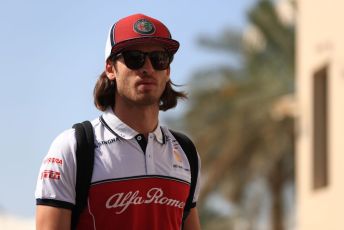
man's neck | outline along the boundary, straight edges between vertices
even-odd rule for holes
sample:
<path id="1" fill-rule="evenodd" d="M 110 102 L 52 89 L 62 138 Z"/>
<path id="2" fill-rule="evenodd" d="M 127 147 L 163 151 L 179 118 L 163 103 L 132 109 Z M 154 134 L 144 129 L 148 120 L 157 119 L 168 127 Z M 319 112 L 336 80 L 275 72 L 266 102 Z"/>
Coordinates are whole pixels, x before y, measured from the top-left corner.
<path id="1" fill-rule="evenodd" d="M 159 108 L 158 106 L 134 106 L 130 107 L 126 106 L 127 107 L 119 106 L 115 106 L 113 109 L 114 114 L 122 121 L 137 132 L 143 134 L 147 139 L 149 133 L 155 130 L 158 124 L 158 120 Z"/>

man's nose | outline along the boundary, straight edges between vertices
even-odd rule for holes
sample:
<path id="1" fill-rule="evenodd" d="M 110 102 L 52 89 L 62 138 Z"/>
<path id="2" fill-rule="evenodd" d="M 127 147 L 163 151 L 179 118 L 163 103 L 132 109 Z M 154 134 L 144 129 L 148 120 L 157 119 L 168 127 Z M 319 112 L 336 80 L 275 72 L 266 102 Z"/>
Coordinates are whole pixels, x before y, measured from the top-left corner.
<path id="1" fill-rule="evenodd" d="M 148 75 L 152 73 L 155 70 L 151 62 L 149 57 L 146 54 L 145 58 L 144 65 L 141 67 L 142 71 L 146 72 Z"/>

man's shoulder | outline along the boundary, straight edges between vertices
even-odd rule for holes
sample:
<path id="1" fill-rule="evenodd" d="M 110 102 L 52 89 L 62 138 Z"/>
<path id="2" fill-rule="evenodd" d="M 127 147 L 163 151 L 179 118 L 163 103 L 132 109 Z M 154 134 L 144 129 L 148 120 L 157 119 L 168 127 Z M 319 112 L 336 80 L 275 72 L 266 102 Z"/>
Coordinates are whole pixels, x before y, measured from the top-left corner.
<path id="1" fill-rule="evenodd" d="M 162 128 L 164 133 L 169 135 L 175 138 L 179 143 L 181 139 L 181 141 L 188 142 L 188 144 L 190 144 L 194 145 L 191 137 L 189 136 L 192 136 L 186 133 L 187 132 L 172 129 L 165 127 L 164 127 Z"/>
<path id="2" fill-rule="evenodd" d="M 71 124 L 70 128 L 66 129 L 60 133 L 56 136 L 52 143 L 52 147 L 56 146 L 65 147 L 73 145 L 76 143 L 75 133 L 75 129 L 72 126 L 75 124 Z M 90 121 L 94 130 L 98 125 L 99 127 L 99 118 L 94 118 L 96 119 L 90 120 Z M 79 123 L 78 121 L 77 123 Z"/>
<path id="3" fill-rule="evenodd" d="M 72 128 L 70 128 L 63 131 L 58 135 L 57 136 L 54 140 L 52 144 L 52 146 L 59 146 L 68 145 L 74 142 L 75 138 L 74 139 L 75 134 L 75 130 Z"/>

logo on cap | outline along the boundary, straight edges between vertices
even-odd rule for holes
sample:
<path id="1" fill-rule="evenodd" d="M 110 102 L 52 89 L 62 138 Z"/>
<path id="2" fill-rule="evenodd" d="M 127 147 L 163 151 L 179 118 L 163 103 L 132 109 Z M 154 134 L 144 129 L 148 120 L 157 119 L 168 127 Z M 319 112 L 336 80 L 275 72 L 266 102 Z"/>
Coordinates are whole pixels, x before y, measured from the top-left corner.
<path id="1" fill-rule="evenodd" d="M 146 19 L 139 19 L 134 25 L 134 31 L 140 34 L 145 35 L 150 35 L 154 33 L 155 32 L 155 28 L 154 26 L 151 22 Z"/>

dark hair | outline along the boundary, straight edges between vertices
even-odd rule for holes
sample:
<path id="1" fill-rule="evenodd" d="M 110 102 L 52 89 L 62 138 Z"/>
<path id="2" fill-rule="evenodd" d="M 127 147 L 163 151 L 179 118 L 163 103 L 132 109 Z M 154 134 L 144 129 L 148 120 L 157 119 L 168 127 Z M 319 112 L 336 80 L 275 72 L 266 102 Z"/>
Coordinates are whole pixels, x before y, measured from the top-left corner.
<path id="1" fill-rule="evenodd" d="M 94 96 L 94 103 L 97 108 L 102 111 L 105 111 L 108 106 L 114 107 L 115 103 L 116 82 L 109 79 L 104 71 L 99 77 L 94 88 L 93 94 Z M 186 93 L 182 91 L 177 91 L 172 88 L 172 86 L 177 86 L 169 80 L 166 85 L 165 89 L 160 99 L 159 108 L 160 110 L 165 111 L 176 106 L 178 99 L 187 99 Z"/>

